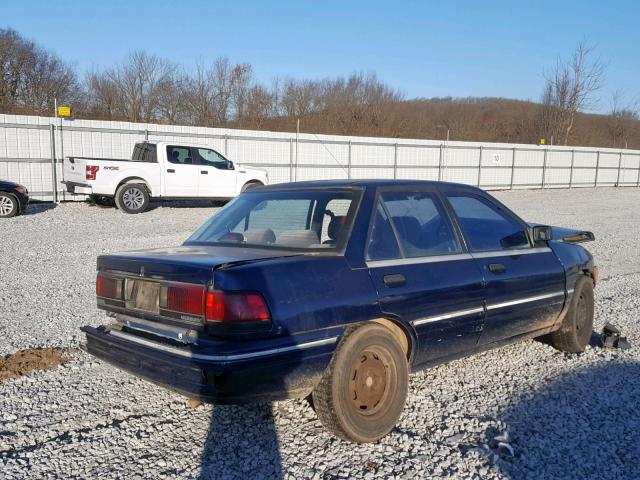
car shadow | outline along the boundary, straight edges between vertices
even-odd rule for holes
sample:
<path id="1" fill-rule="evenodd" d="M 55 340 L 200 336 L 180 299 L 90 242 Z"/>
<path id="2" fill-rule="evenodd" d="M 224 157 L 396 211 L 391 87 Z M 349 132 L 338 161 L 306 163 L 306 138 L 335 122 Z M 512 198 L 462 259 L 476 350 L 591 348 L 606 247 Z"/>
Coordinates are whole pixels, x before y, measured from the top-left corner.
<path id="1" fill-rule="evenodd" d="M 26 216 L 34 215 L 46 212 L 57 208 L 58 204 L 51 202 L 39 201 L 35 200 L 31 200 L 28 205 L 25 211 L 20 214 Z"/>
<path id="2" fill-rule="evenodd" d="M 614 355 L 598 365 L 545 378 L 545 383 L 535 393 L 528 392 L 523 394 L 512 407 L 503 412 L 500 419 L 506 424 L 514 454 L 506 450 L 492 457 L 500 472 L 507 477 L 516 479 L 529 478 L 576 478 L 621 479 L 640 478 L 640 410 L 637 405 L 640 394 L 640 363 L 616 359 Z M 486 430 L 486 444 L 496 443 L 493 439 L 501 432 Z"/>
<path id="3" fill-rule="evenodd" d="M 284 477 L 273 411 L 273 406 L 270 402 L 245 405 L 214 405 L 209 430 L 201 458 L 201 471 L 199 479 L 280 479 Z"/>

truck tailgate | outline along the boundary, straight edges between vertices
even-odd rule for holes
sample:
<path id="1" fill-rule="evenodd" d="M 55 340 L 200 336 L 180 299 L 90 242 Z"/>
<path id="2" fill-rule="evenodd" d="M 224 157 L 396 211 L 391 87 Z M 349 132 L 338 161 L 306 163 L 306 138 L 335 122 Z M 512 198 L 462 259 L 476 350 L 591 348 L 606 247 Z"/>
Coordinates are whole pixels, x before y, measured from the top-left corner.
<path id="1" fill-rule="evenodd" d="M 67 157 L 63 163 L 63 175 L 64 180 L 81 184 L 86 183 L 86 170 L 87 160 L 82 158 L 76 157 Z"/>

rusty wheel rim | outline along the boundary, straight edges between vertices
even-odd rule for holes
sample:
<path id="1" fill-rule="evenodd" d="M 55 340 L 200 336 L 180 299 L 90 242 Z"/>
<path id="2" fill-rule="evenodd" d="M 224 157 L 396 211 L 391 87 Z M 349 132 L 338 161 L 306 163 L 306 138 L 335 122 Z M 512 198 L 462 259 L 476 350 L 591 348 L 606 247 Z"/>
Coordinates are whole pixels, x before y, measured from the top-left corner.
<path id="1" fill-rule="evenodd" d="M 361 415 L 368 416 L 375 414 L 384 408 L 390 396 L 389 386 L 390 382 L 389 368 L 391 363 L 391 357 L 384 349 L 373 347 L 368 347 L 359 354 L 353 362 L 350 373 L 349 390 L 349 397 L 354 410 Z"/>

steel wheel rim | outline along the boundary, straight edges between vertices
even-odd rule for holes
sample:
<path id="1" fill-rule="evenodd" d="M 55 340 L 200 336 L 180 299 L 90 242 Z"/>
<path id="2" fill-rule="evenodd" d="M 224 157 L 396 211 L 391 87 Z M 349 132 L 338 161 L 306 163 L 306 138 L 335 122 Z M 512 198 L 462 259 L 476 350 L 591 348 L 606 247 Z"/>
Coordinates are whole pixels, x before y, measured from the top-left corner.
<path id="1" fill-rule="evenodd" d="M 390 366 L 392 362 L 391 356 L 385 349 L 374 347 L 366 347 L 353 362 L 350 370 L 349 385 L 349 398 L 355 411 L 364 416 L 370 416 L 375 414 L 386 407 L 387 401 L 391 396 L 390 385 L 391 381 Z"/>
<path id="2" fill-rule="evenodd" d="M 128 188 L 124 193 L 122 199 L 124 205 L 128 208 L 132 210 L 138 210 L 143 206 L 144 202 L 144 194 L 140 189 L 136 188 Z"/>
<path id="3" fill-rule="evenodd" d="M 0 197 L 0 215 L 4 216 L 10 214 L 14 208 L 14 204 L 12 200 L 8 197 Z"/>

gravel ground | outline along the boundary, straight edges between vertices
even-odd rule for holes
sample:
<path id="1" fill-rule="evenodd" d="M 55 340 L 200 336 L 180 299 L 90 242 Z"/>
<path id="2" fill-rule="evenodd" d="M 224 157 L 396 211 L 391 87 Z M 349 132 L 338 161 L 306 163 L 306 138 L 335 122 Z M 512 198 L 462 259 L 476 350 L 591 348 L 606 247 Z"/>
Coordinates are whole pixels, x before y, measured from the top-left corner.
<path id="1" fill-rule="evenodd" d="M 628 351 L 590 348 L 582 355 L 567 355 L 534 341 L 527 341 L 413 374 L 406 409 L 396 430 L 374 445 L 354 445 L 334 439 L 326 433 L 304 400 L 239 407 L 186 407 L 184 398 L 117 370 L 80 352 L 74 361 L 56 369 L 0 383 L 0 478 L 428 478 L 640 478 L 640 325 L 640 244 L 638 237 L 640 189 L 584 189 L 570 191 L 526 191 L 497 193 L 499 198 L 529 221 L 594 230 L 598 241 L 588 245 L 601 269 L 601 281 L 596 290 L 596 331 L 608 320 L 619 326 L 633 345 Z M 34 204 L 28 215 L 0 223 L 0 355 L 31 347 L 78 347 L 80 325 L 104 323 L 104 318 L 94 306 L 95 257 L 102 253 L 144 247 L 177 245 L 216 210 L 165 205 L 141 215 L 128 215 L 83 204 L 65 204 L 55 207 Z"/>

